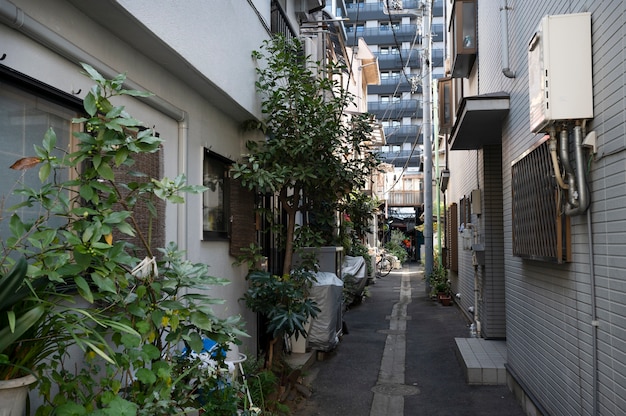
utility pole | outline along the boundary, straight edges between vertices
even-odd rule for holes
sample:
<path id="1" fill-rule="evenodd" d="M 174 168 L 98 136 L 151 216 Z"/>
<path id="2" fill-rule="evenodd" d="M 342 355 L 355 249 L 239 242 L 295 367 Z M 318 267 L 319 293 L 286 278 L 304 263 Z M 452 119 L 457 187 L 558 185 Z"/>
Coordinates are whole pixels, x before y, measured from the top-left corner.
<path id="1" fill-rule="evenodd" d="M 421 19 L 422 43 L 422 75 L 423 97 L 423 134 L 424 140 L 423 144 L 424 166 L 424 222 L 425 276 L 429 276 L 433 270 L 433 242 L 432 189 L 433 185 L 432 172 L 433 167 L 432 158 L 432 79 L 431 54 L 432 32 L 431 28 L 432 0 L 420 0 L 417 9 L 403 9 L 402 0 L 384 0 L 384 14 L 411 14 Z M 426 293 L 430 294 L 430 281 L 426 280 Z"/>
<path id="2" fill-rule="evenodd" d="M 424 218 L 425 276 L 429 276 L 433 270 L 433 225 L 432 204 L 433 200 L 432 193 L 432 170 L 433 166 L 432 161 L 432 80 L 431 57 L 431 45 L 432 41 L 431 18 L 432 11 L 431 4 L 432 0 L 424 0 L 424 5 L 422 23 L 422 32 L 423 42 L 422 46 L 423 94 L 423 134 L 424 138 L 423 143 L 424 167 Z M 430 281 L 426 280 L 426 293 L 430 293 Z"/>

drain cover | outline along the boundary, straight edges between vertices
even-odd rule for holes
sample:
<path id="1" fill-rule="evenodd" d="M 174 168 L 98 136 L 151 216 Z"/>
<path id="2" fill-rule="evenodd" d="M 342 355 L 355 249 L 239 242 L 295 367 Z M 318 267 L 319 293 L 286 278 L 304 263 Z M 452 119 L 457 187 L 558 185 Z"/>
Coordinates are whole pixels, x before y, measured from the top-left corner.
<path id="1" fill-rule="evenodd" d="M 416 387 L 402 384 L 379 384 L 370 389 L 375 393 L 392 396 L 406 396 L 419 394 L 420 390 Z"/>

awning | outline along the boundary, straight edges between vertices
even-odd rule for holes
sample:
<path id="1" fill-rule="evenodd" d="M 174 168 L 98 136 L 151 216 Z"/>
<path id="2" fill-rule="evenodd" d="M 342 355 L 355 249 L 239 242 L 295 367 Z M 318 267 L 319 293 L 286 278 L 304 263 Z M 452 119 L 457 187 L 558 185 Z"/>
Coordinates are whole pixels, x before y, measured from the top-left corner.
<path id="1" fill-rule="evenodd" d="M 363 38 L 359 38 L 356 58 L 362 61 L 360 68 L 363 72 L 365 81 L 367 85 L 380 85 L 380 73 L 377 58 L 371 51 Z"/>
<path id="2" fill-rule="evenodd" d="M 509 111 L 509 93 L 499 92 L 495 93 L 468 97 L 463 98 L 458 110 L 456 121 L 452 129 L 449 140 L 450 150 L 473 150 L 482 148 L 483 146 L 501 143 L 502 121 Z"/>

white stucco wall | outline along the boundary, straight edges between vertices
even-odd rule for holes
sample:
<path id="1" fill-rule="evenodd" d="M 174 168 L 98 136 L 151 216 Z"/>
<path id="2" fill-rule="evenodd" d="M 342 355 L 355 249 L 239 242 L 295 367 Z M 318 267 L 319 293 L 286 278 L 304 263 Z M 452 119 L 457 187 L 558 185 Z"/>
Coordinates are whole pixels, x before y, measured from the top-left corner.
<path id="1" fill-rule="evenodd" d="M 166 176 L 173 177 L 181 173 L 186 174 L 190 184 L 201 185 L 203 148 L 207 148 L 234 161 L 243 152 L 245 139 L 240 127 L 240 114 L 235 118 L 217 106 L 175 74 L 167 70 L 152 58 L 153 51 L 133 49 L 116 36 L 117 27 L 107 27 L 106 21 L 96 23 L 67 1 L 61 0 L 14 0 L 13 4 L 22 9 L 27 16 L 62 36 L 68 47 L 77 48 L 86 57 L 85 61 L 100 69 L 96 63 L 104 63 L 116 73 L 125 72 L 131 82 L 148 91 L 186 117 L 183 122 L 147 104 L 131 98 L 125 100 L 128 112 L 149 126 L 154 126 L 164 140 L 164 167 Z M 178 48 L 187 61 L 211 83 L 219 84 L 220 98 L 225 97 L 251 114 L 258 113 L 258 104 L 254 86 L 255 71 L 250 55 L 252 50 L 258 48 L 267 34 L 258 17 L 245 1 L 245 7 L 235 7 L 236 2 L 194 2 L 195 9 L 183 8 L 177 2 L 127 1 L 128 10 L 139 15 L 174 48 Z M 166 212 L 166 239 L 186 248 L 190 260 L 209 264 L 213 275 L 228 279 L 232 284 L 212 290 L 212 296 L 226 300 L 226 305 L 215 307 L 220 315 L 242 315 L 250 325 L 246 328 L 252 337 L 244 341 L 242 352 L 256 354 L 256 318 L 238 301 L 247 287 L 244 268 L 232 266 L 235 259 L 228 255 L 229 241 L 202 241 L 202 202 L 199 195 L 193 195 L 182 206 L 168 205 Z M 1 24 L 2 53 L 8 54 L 3 64 L 69 94 L 80 90 L 79 97 L 83 98 L 92 84 L 82 73 L 78 63 L 65 57 L 63 51 L 52 50 L 44 38 L 33 40 L 19 31 Z M 265 16 L 269 22 L 269 3 L 257 2 Z M 241 36 L 229 36 L 237 27 Z M 189 14 L 179 9 L 192 10 Z"/>

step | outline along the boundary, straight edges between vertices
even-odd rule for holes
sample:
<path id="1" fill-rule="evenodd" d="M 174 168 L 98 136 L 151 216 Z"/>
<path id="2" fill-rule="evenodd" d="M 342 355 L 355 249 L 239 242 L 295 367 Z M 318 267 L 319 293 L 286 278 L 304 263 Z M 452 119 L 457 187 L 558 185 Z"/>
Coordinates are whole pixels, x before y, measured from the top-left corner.
<path id="1" fill-rule="evenodd" d="M 466 380 L 468 384 L 486 385 L 506 385 L 506 373 L 505 364 L 507 359 L 506 342 L 499 340 L 487 340 L 480 338 L 455 338 L 457 349 L 457 355 L 466 376 Z"/>

